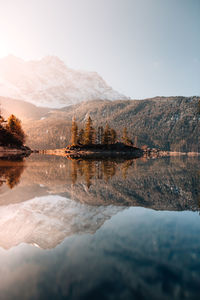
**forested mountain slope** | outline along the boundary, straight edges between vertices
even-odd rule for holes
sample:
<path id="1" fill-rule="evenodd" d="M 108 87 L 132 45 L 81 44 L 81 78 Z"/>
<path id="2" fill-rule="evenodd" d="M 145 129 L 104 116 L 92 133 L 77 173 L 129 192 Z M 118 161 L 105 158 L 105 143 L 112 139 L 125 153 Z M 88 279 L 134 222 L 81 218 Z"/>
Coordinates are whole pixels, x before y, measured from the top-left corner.
<path id="1" fill-rule="evenodd" d="M 88 102 L 83 102 L 77 105 L 70 106 L 57 110 L 50 110 L 37 120 L 26 122 L 24 128 L 28 136 L 28 144 L 31 148 L 44 149 L 65 147 L 70 141 L 71 119 L 75 116 L 80 129 L 83 125 L 86 118 L 90 114 L 95 128 L 100 125 L 105 125 L 107 121 L 110 126 L 116 129 L 119 137 L 123 130 L 123 127 L 127 126 L 130 137 L 138 146 L 147 145 L 151 147 L 157 147 L 168 150 L 193 151 L 200 151 L 200 116 L 198 108 L 200 97 L 157 97 L 155 98 L 142 100 L 104 101 L 97 100 Z"/>

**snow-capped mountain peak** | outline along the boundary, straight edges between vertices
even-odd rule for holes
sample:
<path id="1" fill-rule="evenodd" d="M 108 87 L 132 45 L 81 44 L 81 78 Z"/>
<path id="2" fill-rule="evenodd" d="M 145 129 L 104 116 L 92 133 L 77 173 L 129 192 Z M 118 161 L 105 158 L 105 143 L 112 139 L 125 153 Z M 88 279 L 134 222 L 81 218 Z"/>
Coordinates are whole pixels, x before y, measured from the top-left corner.
<path id="1" fill-rule="evenodd" d="M 52 107 L 62 107 L 73 104 L 76 104 L 82 101 L 95 100 L 124 100 L 129 98 L 119 93 L 106 84 L 102 77 L 95 72 L 90 72 L 74 70 L 67 67 L 62 60 L 55 56 L 48 56 L 36 61 L 25 61 L 12 55 L 10 55 L 0 60 L 0 96 L 15 98 L 27 101 L 37 105 Z"/>

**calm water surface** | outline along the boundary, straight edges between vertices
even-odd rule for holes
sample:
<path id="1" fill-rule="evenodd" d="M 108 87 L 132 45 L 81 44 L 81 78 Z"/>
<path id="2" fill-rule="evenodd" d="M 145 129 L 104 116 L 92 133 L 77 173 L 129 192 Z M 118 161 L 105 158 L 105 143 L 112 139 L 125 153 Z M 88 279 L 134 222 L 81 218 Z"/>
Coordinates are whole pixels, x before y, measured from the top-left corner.
<path id="1" fill-rule="evenodd" d="M 75 161 L 60 157 L 33 155 L 25 160 L 16 162 L 0 161 L 0 299 L 49 299 L 102 299 L 200 299 L 200 217 L 199 213 L 200 197 L 200 183 L 199 158 L 164 158 L 146 161 L 142 159 L 123 161 Z"/>

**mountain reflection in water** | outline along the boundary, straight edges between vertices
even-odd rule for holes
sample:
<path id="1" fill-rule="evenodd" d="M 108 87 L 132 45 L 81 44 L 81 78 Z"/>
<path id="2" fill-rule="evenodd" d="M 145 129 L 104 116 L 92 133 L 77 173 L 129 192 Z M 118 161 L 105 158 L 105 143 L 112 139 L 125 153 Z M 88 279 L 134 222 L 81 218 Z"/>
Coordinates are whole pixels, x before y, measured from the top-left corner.
<path id="1" fill-rule="evenodd" d="M 199 170 L 199 158 L 185 157 L 164 158 L 153 160 L 138 159 L 134 160 L 101 160 L 97 161 L 71 160 L 61 157 L 33 155 L 22 162 L 0 162 L 0 257 L 2 264 L 0 272 L 0 292 L 2 299 L 148 299 L 199 299 L 200 265 L 199 259 L 200 247 L 199 189 L 200 185 Z"/>

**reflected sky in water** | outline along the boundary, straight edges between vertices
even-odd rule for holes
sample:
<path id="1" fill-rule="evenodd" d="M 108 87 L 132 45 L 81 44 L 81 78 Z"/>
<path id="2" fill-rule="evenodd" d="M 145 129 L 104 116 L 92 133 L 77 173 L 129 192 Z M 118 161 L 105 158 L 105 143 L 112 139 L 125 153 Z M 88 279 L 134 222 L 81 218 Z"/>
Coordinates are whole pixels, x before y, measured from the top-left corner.
<path id="1" fill-rule="evenodd" d="M 110 162 L 72 162 L 60 157 L 32 156 L 23 162 L 11 163 L 1 162 L 0 213 L 0 277 L 0 293 L 2 299 L 151 299 L 199 299 L 200 269 L 200 252 L 199 177 L 199 158 L 170 158 L 165 159 Z M 7 179 L 14 169 L 17 177 L 16 184 L 11 188 Z"/>

